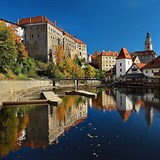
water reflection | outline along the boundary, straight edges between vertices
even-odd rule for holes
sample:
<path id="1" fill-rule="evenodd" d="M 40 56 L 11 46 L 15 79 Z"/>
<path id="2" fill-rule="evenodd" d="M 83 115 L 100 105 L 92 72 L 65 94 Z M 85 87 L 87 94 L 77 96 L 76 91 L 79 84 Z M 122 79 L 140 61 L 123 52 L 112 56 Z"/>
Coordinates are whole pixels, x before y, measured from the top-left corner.
<path id="1" fill-rule="evenodd" d="M 33 147 L 31 148 L 45 147 L 49 145 L 54 143 L 58 143 L 58 137 L 64 134 L 65 131 L 83 121 L 87 117 L 88 105 L 88 101 L 86 98 L 78 96 L 67 96 L 63 98 L 63 103 L 57 107 L 48 105 L 46 106 L 24 106 L 12 108 L 2 108 L 0 112 L 0 156 L 3 156 L 7 154 L 11 151 L 16 151 L 22 146 Z"/>
<path id="2" fill-rule="evenodd" d="M 121 150 L 125 153 L 126 148 L 128 149 L 131 142 L 134 147 L 131 151 L 138 150 L 145 144 L 147 140 L 145 136 L 149 139 L 149 143 L 152 145 L 151 137 L 152 141 L 156 135 L 160 131 L 157 126 L 155 128 L 154 121 L 159 120 L 160 111 L 159 106 L 160 100 L 159 95 L 159 91 L 147 90 L 148 91 L 136 90 L 130 90 L 107 89 L 98 91 L 98 95 L 96 99 L 90 99 L 80 96 L 67 96 L 63 97 L 63 103 L 57 107 L 48 105 L 44 106 L 26 106 L 6 108 L 2 108 L 0 111 L 0 156 L 3 157 L 8 154 L 20 150 L 27 156 L 25 151 L 22 150 L 23 147 L 35 149 L 39 150 L 38 154 L 44 153 L 41 149 L 45 148 L 48 156 L 50 151 L 48 146 L 59 146 L 57 150 L 52 149 L 55 155 L 60 159 L 66 157 L 60 156 L 58 151 L 63 152 L 66 156 L 68 153 L 81 156 L 79 151 L 82 147 L 86 155 L 82 158 L 77 156 L 77 158 L 85 159 L 88 154 L 88 157 L 98 155 L 98 150 L 99 148 L 99 154 L 106 159 L 107 154 L 115 150 L 121 154 Z M 72 134 L 65 139 L 66 133 L 70 132 L 72 127 L 76 128 Z M 65 141 L 67 145 L 72 144 L 69 149 L 64 143 Z M 82 128 L 73 127 L 79 124 Z M 152 132 L 146 132 L 150 128 Z M 154 140 L 154 144 L 160 142 Z M 108 148 L 108 152 L 100 152 L 101 151 L 106 151 Z M 152 126 L 154 126 L 154 130 L 152 130 Z M 148 145 L 145 146 L 148 150 Z M 97 112 L 98 109 L 101 112 Z M 135 129 L 137 133 L 134 133 Z M 61 138 L 61 144 L 59 142 Z M 156 114 L 156 118 L 154 114 Z M 139 144 L 140 148 L 138 148 Z"/>
<path id="3" fill-rule="evenodd" d="M 124 122 L 126 122 L 128 121 L 130 116 L 134 113 L 138 114 L 139 113 L 141 109 L 144 109 L 145 110 L 145 114 L 146 122 L 149 128 L 152 125 L 153 121 L 153 115 L 154 107 L 155 109 L 160 102 L 159 91 L 160 90 L 147 90 L 148 93 L 143 93 L 143 91 L 138 92 L 136 91 L 119 90 L 115 89 L 116 90 L 102 90 L 102 91 L 98 93 L 97 99 L 93 100 L 93 104 L 94 108 L 98 109 L 102 109 L 104 111 L 108 111 L 117 110 L 121 117 Z"/>

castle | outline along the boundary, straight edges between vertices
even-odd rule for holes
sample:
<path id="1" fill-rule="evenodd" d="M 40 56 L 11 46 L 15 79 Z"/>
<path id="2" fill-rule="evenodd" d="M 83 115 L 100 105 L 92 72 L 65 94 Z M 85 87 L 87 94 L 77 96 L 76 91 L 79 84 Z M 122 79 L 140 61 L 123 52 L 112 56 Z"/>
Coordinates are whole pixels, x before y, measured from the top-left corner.
<path id="1" fill-rule="evenodd" d="M 26 48 L 29 53 L 30 56 L 36 59 L 46 61 L 55 61 L 55 57 L 54 55 L 55 51 L 55 47 L 58 45 L 62 45 L 65 52 L 72 60 L 77 54 L 78 58 L 87 60 L 87 45 L 83 42 L 77 38 L 66 32 L 62 29 L 56 25 L 56 21 L 52 22 L 45 16 L 38 16 L 36 17 L 24 18 L 18 21 L 18 24 L 24 28 L 24 34 L 25 44 Z"/>

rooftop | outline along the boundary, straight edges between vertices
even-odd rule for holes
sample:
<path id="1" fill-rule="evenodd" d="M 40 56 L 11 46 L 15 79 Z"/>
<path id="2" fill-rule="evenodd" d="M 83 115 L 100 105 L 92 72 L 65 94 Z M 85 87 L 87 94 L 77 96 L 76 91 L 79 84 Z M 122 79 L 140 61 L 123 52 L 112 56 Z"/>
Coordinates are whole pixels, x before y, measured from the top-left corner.
<path id="1" fill-rule="evenodd" d="M 132 59 L 132 58 L 128 52 L 126 48 L 122 48 L 118 55 L 117 59 Z"/>
<path id="2" fill-rule="evenodd" d="M 55 22 L 51 22 L 46 16 L 37 16 L 35 17 L 23 18 L 19 21 L 19 25 L 33 24 L 36 23 L 48 23 L 55 27 L 60 31 L 64 33 L 62 34 L 64 34 L 69 37 L 73 39 L 76 43 L 83 44 L 85 45 L 85 43 L 77 38 L 76 38 L 70 34 L 64 31 L 60 27 L 56 26 L 56 23 Z"/>
<path id="3" fill-rule="evenodd" d="M 155 53 L 153 50 L 150 50 L 146 51 L 136 51 L 130 54 L 136 55 L 135 54 L 139 56 L 150 55 L 156 55 L 156 51 Z"/>
<path id="4" fill-rule="evenodd" d="M 160 56 L 159 56 L 144 66 L 143 69 L 156 68 L 160 68 Z"/>
<path id="5" fill-rule="evenodd" d="M 116 52 L 107 51 L 107 52 L 103 50 L 101 53 L 101 56 L 112 56 L 117 57 L 119 53 L 115 51 Z"/>

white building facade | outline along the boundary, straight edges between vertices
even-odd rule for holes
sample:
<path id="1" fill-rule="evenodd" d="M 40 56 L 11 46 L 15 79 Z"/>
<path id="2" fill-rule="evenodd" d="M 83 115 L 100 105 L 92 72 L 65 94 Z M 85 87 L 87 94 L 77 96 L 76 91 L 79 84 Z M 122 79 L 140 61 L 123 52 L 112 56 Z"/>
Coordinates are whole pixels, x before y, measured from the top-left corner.
<path id="1" fill-rule="evenodd" d="M 117 58 L 116 63 L 116 78 L 120 78 L 121 76 L 125 75 L 128 70 L 132 65 L 132 59 L 126 48 L 122 48 Z"/>

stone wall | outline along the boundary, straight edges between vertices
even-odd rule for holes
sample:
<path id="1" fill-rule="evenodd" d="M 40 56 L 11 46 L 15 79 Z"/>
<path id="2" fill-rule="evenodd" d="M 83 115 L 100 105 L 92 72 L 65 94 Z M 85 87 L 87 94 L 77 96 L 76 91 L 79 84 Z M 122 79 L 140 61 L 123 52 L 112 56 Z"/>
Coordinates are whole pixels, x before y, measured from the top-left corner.
<path id="1" fill-rule="evenodd" d="M 7 92 L 11 93 L 14 92 L 21 91 L 29 89 L 36 87 L 51 86 L 52 86 L 52 81 L 42 81 L 36 80 L 32 80 L 30 81 L 0 81 L 0 93 L 9 93 Z"/>
<path id="2" fill-rule="evenodd" d="M 10 80 L 12 81 L 0 81 L 0 107 L 2 104 L 2 102 L 7 101 L 14 101 L 18 99 L 20 94 L 20 92 L 25 92 L 29 91 L 35 88 L 40 89 L 44 87 L 49 87 L 51 88 L 53 86 L 52 81 L 42 81 L 38 80 L 22 81 L 14 81 Z"/>

